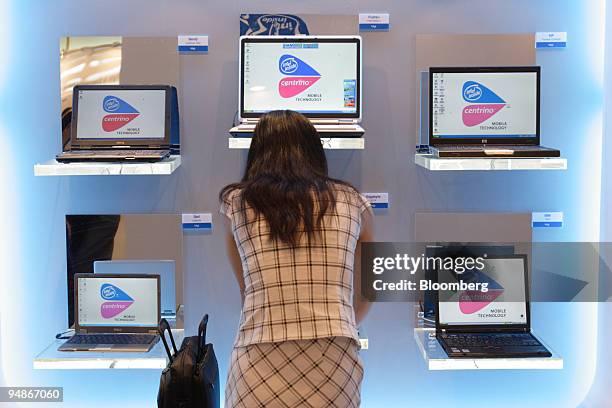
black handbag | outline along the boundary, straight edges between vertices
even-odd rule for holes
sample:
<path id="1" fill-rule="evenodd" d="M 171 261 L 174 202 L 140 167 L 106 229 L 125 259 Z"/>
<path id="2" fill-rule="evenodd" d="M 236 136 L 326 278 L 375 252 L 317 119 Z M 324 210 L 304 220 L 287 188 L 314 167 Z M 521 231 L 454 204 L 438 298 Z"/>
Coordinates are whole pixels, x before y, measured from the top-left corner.
<path id="1" fill-rule="evenodd" d="M 159 408 L 218 408 L 220 404 L 219 373 L 217 361 L 212 344 L 206 344 L 206 328 L 208 321 L 208 315 L 205 315 L 200 323 L 197 336 L 185 337 L 178 352 L 168 323 L 165 319 L 161 319 L 158 330 L 168 356 L 169 362 L 161 375 L 157 402 Z M 173 351 L 172 355 L 165 336 L 168 332 Z"/>

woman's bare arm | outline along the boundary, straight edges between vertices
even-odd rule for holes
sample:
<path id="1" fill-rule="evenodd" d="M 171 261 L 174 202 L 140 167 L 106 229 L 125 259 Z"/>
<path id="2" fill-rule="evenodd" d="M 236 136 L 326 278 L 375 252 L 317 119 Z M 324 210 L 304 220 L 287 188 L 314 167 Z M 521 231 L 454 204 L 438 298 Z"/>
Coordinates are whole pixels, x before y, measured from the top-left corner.
<path id="1" fill-rule="evenodd" d="M 244 302 L 244 296 L 245 286 L 241 260 L 232 231 L 231 222 L 227 217 L 223 217 L 224 219 L 223 226 L 224 230 L 226 254 L 231 266 L 239 287 L 242 305 Z"/>
<path id="2" fill-rule="evenodd" d="M 356 324 L 359 326 L 371 308 L 371 304 L 361 293 L 361 243 L 366 242 L 372 242 L 374 234 L 373 227 L 373 218 L 371 210 L 367 210 L 362 213 L 362 220 L 361 231 L 356 250 L 354 266 L 354 281 L 353 286 L 354 290 L 353 301 L 353 305 L 355 313 Z"/>

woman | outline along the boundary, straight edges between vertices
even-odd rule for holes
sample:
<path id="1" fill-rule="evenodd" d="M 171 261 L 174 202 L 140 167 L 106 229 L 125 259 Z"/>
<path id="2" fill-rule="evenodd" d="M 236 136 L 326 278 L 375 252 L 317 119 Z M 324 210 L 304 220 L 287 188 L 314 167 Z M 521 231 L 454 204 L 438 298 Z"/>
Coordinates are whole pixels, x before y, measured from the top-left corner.
<path id="1" fill-rule="evenodd" d="M 360 241 L 370 241 L 372 234 L 371 206 L 350 184 L 329 177 L 325 155 L 319 138 L 309 119 L 293 111 L 275 111 L 262 116 L 255 130 L 242 181 L 225 187 L 220 193 L 221 211 L 226 217 L 227 249 L 240 289 L 243 304 L 240 325 L 231 358 L 226 388 L 226 407 L 359 407 L 363 368 L 358 353 L 359 346 L 356 328 L 368 311 L 369 303 L 360 295 L 358 245 Z"/>

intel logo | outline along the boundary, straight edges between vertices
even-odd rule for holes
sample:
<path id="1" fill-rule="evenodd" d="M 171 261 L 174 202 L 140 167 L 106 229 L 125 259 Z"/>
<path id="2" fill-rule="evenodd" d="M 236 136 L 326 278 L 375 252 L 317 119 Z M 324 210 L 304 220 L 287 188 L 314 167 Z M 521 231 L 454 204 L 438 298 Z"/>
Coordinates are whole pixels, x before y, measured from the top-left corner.
<path id="1" fill-rule="evenodd" d="M 101 288 L 101 296 L 105 299 L 109 300 L 115 298 L 117 294 L 114 286 L 110 285 L 106 285 Z"/>
<path id="2" fill-rule="evenodd" d="M 280 65 L 280 69 L 282 73 L 286 74 L 290 74 L 295 72 L 298 68 L 298 63 L 294 57 L 289 57 L 281 61 Z"/>
<path id="3" fill-rule="evenodd" d="M 120 105 L 120 103 L 118 99 L 114 97 L 110 97 L 104 101 L 104 109 L 108 112 L 113 112 L 119 109 Z"/>
<path id="4" fill-rule="evenodd" d="M 477 101 L 482 95 L 482 90 L 478 84 L 473 84 L 465 88 L 464 93 L 464 98 L 468 101 Z"/>

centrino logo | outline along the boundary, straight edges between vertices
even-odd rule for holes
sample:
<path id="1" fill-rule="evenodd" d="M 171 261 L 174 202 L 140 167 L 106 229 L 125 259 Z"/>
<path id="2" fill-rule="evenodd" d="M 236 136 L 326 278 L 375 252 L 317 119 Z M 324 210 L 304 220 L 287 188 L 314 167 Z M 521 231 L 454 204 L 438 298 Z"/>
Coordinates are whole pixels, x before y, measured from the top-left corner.
<path id="1" fill-rule="evenodd" d="M 295 57 L 289 57 L 281 61 L 280 65 L 280 69 L 282 73 L 287 74 L 291 74 L 298 70 L 299 64 Z"/>
<path id="2" fill-rule="evenodd" d="M 462 111 L 462 117 L 464 125 L 470 127 L 479 125 L 488 120 L 499 112 L 506 106 L 506 102 L 497 94 L 483 84 L 473 81 L 468 81 L 464 83 L 462 92 L 463 98 L 468 104 Z"/>
<path id="3" fill-rule="evenodd" d="M 289 98 L 297 95 L 303 92 L 309 88 L 321 78 L 320 73 L 307 63 L 295 56 L 288 54 L 283 54 L 279 60 L 279 70 L 282 74 L 288 76 L 281 79 L 278 86 L 280 96 L 284 98 Z"/>
<path id="4" fill-rule="evenodd" d="M 464 89 L 464 98 L 466 101 L 473 102 L 477 101 L 482 95 L 482 90 L 480 86 L 481 85 L 476 83 L 469 86 Z"/>
<path id="5" fill-rule="evenodd" d="M 123 127 L 132 121 L 140 115 L 140 112 L 127 102 L 118 97 L 112 95 L 108 95 L 104 99 L 102 103 L 103 110 L 108 114 L 102 117 L 102 129 L 106 132 L 110 132 L 115 131 Z"/>
<path id="6" fill-rule="evenodd" d="M 103 283 L 100 289 L 100 296 L 104 302 L 101 304 L 100 309 L 101 316 L 106 319 L 114 317 L 120 314 L 126 310 L 134 303 L 134 299 L 116 285 L 109 283 Z"/>
<path id="7" fill-rule="evenodd" d="M 107 112 L 113 112 L 119 109 L 120 105 L 118 98 L 112 96 L 104 99 L 104 110 Z"/>
<path id="8" fill-rule="evenodd" d="M 101 297 L 104 299 L 111 300 L 109 299 L 114 299 L 117 293 L 116 288 L 112 285 L 107 285 L 101 289 Z"/>

